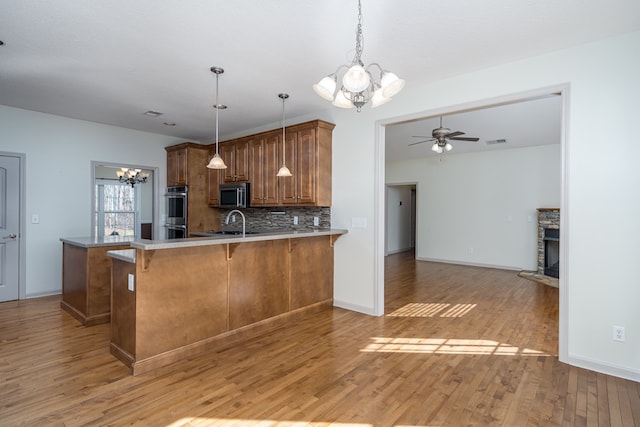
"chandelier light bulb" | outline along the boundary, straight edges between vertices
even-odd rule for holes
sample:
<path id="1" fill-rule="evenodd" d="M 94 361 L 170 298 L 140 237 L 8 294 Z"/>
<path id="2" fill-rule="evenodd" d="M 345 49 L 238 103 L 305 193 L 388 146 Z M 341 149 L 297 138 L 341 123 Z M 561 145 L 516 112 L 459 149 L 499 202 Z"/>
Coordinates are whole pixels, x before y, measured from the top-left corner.
<path id="1" fill-rule="evenodd" d="M 323 98 L 329 101 L 334 101 L 334 94 L 336 87 L 337 83 L 337 79 L 336 75 L 325 76 L 319 83 L 313 85 L 313 88 L 316 93 Z"/>
<path id="2" fill-rule="evenodd" d="M 388 98 L 392 97 L 398 93 L 403 89 L 405 85 L 405 81 L 403 79 L 399 79 L 394 73 L 386 71 L 387 72 L 383 72 L 381 80 L 381 86 L 383 90 L 383 95 Z"/>
<path id="3" fill-rule="evenodd" d="M 344 88 L 351 92 L 357 93 L 363 91 L 369 87 L 370 81 L 370 77 L 368 72 L 361 65 L 357 64 L 350 67 L 343 77 L 342 81 Z"/>
<path id="4" fill-rule="evenodd" d="M 446 143 L 445 147 L 444 147 L 446 151 L 451 151 L 453 147 L 452 146 L 450 143 Z"/>
<path id="5" fill-rule="evenodd" d="M 372 108 L 374 108 L 384 104 L 390 101 L 392 99 L 389 97 L 385 97 L 383 93 L 383 89 L 382 88 L 378 88 L 374 93 L 371 99 L 371 104 Z"/>
<path id="6" fill-rule="evenodd" d="M 350 100 L 346 98 L 342 90 L 339 90 L 335 97 L 334 102 L 333 100 L 332 105 L 336 106 L 336 107 L 348 109 L 348 108 L 352 108 L 355 106 L 354 105 Z"/>

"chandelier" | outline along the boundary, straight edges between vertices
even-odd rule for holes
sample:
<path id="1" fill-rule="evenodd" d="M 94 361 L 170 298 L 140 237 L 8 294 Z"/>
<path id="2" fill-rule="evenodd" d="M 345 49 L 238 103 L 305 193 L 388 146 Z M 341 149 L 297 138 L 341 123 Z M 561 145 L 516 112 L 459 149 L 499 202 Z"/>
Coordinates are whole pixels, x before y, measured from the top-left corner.
<path id="1" fill-rule="evenodd" d="M 224 69 L 215 66 L 210 68 L 211 72 L 213 72 L 216 76 L 216 104 L 213 106 L 216 110 L 215 122 L 216 126 L 215 135 L 215 144 L 216 150 L 214 155 L 211 159 L 209 163 L 207 164 L 207 168 L 214 169 L 226 169 L 227 167 L 223 160 L 219 154 L 219 143 L 218 139 L 219 131 L 219 110 L 227 108 L 227 105 L 219 104 L 218 97 L 218 83 L 220 74 L 224 73 Z"/>
<path id="2" fill-rule="evenodd" d="M 361 2 L 358 0 L 358 24 L 356 30 L 356 49 L 355 56 L 350 65 L 340 65 L 335 72 L 321 79 L 319 83 L 313 85 L 314 91 L 323 98 L 331 102 L 334 106 L 342 108 L 351 108 L 355 107 L 359 113 L 363 105 L 371 101 L 372 109 L 389 101 L 392 97 L 403 89 L 406 81 L 398 78 L 394 73 L 383 69 L 378 63 L 372 63 L 365 68 L 361 58 L 363 49 L 362 19 Z M 338 73 L 343 69 L 347 69 L 341 80 L 341 86 L 336 92 Z M 375 80 L 370 70 L 375 67 L 379 70 L 379 79 Z"/>
<path id="3" fill-rule="evenodd" d="M 148 173 L 144 172 L 140 169 L 120 168 L 116 173 L 120 182 L 123 183 L 130 184 L 132 188 L 136 184 L 142 183 L 146 183 L 149 175 Z"/>

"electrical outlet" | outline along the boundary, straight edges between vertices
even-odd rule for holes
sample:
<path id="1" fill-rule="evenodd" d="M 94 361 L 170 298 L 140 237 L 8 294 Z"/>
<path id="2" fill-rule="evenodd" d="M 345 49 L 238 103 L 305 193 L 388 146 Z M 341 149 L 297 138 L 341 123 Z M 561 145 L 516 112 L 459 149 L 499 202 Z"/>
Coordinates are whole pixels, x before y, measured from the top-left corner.
<path id="1" fill-rule="evenodd" d="M 620 326 L 614 325 L 613 328 L 613 339 L 614 341 L 625 342 L 625 330 L 624 326 Z"/>
<path id="2" fill-rule="evenodd" d="M 294 225 L 298 225 L 298 216 L 293 216 L 293 223 Z"/>
<path id="3" fill-rule="evenodd" d="M 315 226 L 319 226 L 319 217 L 313 217 L 313 225 Z"/>

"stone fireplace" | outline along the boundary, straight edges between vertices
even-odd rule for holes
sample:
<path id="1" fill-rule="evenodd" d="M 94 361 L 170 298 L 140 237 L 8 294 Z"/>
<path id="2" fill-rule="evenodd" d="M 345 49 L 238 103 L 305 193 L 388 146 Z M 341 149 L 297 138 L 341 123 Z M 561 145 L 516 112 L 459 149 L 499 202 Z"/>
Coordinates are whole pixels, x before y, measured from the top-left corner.
<path id="1" fill-rule="evenodd" d="M 548 276 L 558 278 L 559 274 L 560 222 L 560 212 L 559 208 L 538 208 L 538 264 L 537 273 Z"/>

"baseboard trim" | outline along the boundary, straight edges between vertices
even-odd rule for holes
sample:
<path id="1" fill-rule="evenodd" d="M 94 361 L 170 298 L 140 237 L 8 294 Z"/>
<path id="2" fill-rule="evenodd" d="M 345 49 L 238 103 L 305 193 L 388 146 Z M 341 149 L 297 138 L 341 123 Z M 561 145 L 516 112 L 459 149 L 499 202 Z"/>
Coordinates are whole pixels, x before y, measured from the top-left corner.
<path id="1" fill-rule="evenodd" d="M 376 316 L 375 312 L 373 307 L 367 307 L 338 300 L 334 300 L 333 305 L 335 307 L 344 309 L 372 316 Z"/>
<path id="2" fill-rule="evenodd" d="M 458 265 L 462 265 L 476 267 L 497 269 L 506 270 L 518 271 L 522 271 L 524 268 L 514 266 L 496 265 L 492 264 L 478 263 L 474 263 L 455 260 L 447 260 L 441 259 L 420 257 L 416 257 L 416 260 L 420 261 L 424 261 L 442 263 Z"/>
<path id="3" fill-rule="evenodd" d="M 637 382 L 640 382 L 640 371 L 634 370 L 627 368 L 613 365 L 577 356 L 573 355 L 570 355 L 566 361 L 560 360 L 566 363 L 573 366 L 590 370 L 596 372 L 621 378 Z"/>

